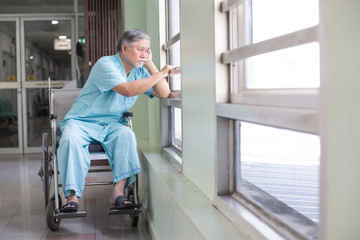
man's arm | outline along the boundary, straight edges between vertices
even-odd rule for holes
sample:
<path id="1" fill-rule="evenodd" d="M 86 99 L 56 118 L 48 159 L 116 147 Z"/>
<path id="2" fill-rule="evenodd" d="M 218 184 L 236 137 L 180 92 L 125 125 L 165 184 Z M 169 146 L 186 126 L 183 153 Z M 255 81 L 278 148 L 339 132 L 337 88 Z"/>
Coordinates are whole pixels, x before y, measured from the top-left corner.
<path id="1" fill-rule="evenodd" d="M 169 97 L 171 92 L 170 91 L 169 85 L 164 76 L 163 78 L 154 85 L 151 94 L 157 97 L 162 98 L 167 98 Z M 151 59 L 148 59 L 148 60 L 144 65 L 147 69 L 151 75 L 156 74 L 159 72 L 155 65 L 154 64 Z"/>
<path id="2" fill-rule="evenodd" d="M 148 90 L 152 87 L 157 84 L 164 79 L 167 85 L 165 78 L 167 75 L 168 77 L 169 71 L 172 67 L 168 65 L 167 65 L 160 71 L 158 71 L 146 78 L 135 80 L 137 81 L 126 82 L 119 84 L 113 88 L 112 89 L 123 96 L 130 97 L 142 94 Z M 154 96 L 161 97 L 162 95 L 157 96 L 157 92 Z"/>

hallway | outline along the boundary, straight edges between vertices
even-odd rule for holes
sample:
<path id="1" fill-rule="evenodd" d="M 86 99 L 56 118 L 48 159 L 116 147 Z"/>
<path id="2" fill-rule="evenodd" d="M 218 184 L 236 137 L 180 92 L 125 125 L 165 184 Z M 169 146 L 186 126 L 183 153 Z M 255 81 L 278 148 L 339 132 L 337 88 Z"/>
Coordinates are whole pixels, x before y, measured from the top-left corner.
<path id="1" fill-rule="evenodd" d="M 128 215 L 118 216 L 108 216 L 107 212 L 110 208 L 109 197 L 112 190 L 112 186 L 97 186 L 85 187 L 84 196 L 80 201 L 80 209 L 85 209 L 89 215 L 85 218 L 63 219 L 57 232 L 50 231 L 46 226 L 44 201 L 42 185 L 38 172 L 40 165 L 41 154 L 29 154 L 27 155 L 0 155 L 0 221 L 0 240 L 47 239 L 51 240 L 60 239 L 84 239 L 88 240 L 103 239 L 151 239 L 149 232 L 141 215 L 137 227 L 130 226 L 130 219 Z M 97 176 L 88 176 L 89 180 L 96 180 Z"/>

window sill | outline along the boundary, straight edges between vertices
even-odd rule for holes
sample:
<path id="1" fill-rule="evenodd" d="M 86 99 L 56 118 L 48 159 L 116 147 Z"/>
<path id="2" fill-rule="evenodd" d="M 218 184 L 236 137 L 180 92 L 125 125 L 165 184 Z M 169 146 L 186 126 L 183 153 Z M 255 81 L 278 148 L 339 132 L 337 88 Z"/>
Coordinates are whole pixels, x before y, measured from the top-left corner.
<path id="1" fill-rule="evenodd" d="M 148 141 L 142 141 L 138 143 L 140 161 L 143 168 L 140 178 L 139 196 L 143 205 L 144 213 L 151 233 L 155 239 L 178 239 L 180 235 L 182 239 L 248 239 L 248 236 L 242 232 L 217 209 L 213 205 L 212 201 L 206 197 L 206 195 L 175 167 L 171 163 L 167 155 L 162 153 L 151 145 Z"/>
<path id="2" fill-rule="evenodd" d="M 171 92 L 170 97 L 170 98 L 175 99 L 179 99 L 180 101 L 181 97 L 181 90 L 175 90 Z"/>
<path id="3" fill-rule="evenodd" d="M 166 159 L 167 159 L 181 171 L 182 171 L 182 156 L 175 151 L 172 147 L 163 147 L 162 149 L 162 153 L 164 154 Z"/>
<path id="4" fill-rule="evenodd" d="M 161 99 L 162 104 L 164 104 L 164 105 L 173 107 L 182 108 L 182 102 L 181 98 L 177 97 L 174 96 L 172 91 L 170 98 L 169 96 L 169 98 Z"/>
<path id="5" fill-rule="evenodd" d="M 262 220 L 254 214 L 244 206 L 237 201 L 230 195 L 220 195 L 215 198 L 215 203 L 216 207 L 232 220 L 236 226 L 241 229 L 244 229 L 251 239 L 263 239 L 282 240 L 286 239 L 283 237 L 269 226 Z"/>

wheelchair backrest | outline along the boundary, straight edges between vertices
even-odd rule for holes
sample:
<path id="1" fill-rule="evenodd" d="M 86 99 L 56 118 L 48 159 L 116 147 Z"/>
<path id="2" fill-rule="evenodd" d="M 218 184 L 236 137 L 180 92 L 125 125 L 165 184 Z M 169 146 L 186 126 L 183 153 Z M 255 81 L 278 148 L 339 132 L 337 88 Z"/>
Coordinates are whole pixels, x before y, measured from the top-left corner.
<path id="1" fill-rule="evenodd" d="M 64 118 L 67 113 L 70 109 L 73 103 L 76 99 L 80 93 L 81 89 L 52 89 L 51 92 L 52 97 L 50 98 L 54 113 L 57 115 L 57 127 L 58 127 L 60 123 Z"/>

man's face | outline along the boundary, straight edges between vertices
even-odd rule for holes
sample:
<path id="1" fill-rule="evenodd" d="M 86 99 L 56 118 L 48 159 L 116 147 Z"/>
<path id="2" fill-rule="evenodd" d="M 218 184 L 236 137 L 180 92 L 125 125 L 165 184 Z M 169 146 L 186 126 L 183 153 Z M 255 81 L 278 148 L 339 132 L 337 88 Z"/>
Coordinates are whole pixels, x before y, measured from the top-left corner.
<path id="1" fill-rule="evenodd" d="M 137 42 L 136 45 L 135 45 L 130 48 L 125 47 L 125 51 L 123 51 L 125 57 L 128 63 L 132 66 L 136 68 L 138 68 L 142 67 L 145 62 L 147 61 L 149 54 L 149 47 L 150 45 L 149 40 L 145 39 Z"/>

